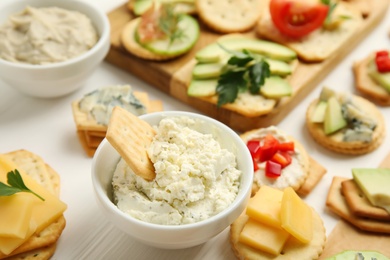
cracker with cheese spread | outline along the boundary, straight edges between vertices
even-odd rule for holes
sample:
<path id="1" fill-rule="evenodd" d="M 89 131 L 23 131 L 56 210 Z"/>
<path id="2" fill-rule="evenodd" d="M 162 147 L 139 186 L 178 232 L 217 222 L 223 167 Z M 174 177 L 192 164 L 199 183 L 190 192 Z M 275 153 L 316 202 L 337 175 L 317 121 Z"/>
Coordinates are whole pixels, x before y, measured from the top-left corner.
<path id="1" fill-rule="evenodd" d="M 289 136 L 279 129 L 273 126 L 270 127 L 251 130 L 246 132 L 241 135 L 242 140 L 246 143 L 254 139 L 261 139 L 270 134 L 274 136 L 280 143 L 293 142 L 295 147 L 294 151 L 291 155 L 292 160 L 291 164 L 282 169 L 282 172 L 280 176 L 276 178 L 270 178 L 265 175 L 265 162 L 260 163 L 258 169 L 256 169 L 254 173 L 255 175 L 252 190 L 252 195 L 256 193 L 261 186 L 266 185 L 279 189 L 283 189 L 287 187 L 291 187 L 301 195 L 307 195 L 317 184 L 321 180 L 322 176 L 326 173 L 326 169 L 309 156 L 300 142 L 293 137 Z"/>
<path id="2" fill-rule="evenodd" d="M 346 49 L 355 35 L 358 33 L 363 22 L 363 19 L 360 11 L 356 8 L 354 4 L 341 1 L 339 1 L 334 11 L 334 16 L 349 17 L 343 20 L 337 27 L 331 30 L 318 29 L 312 32 L 303 38 L 295 39 L 288 37 L 279 32 L 273 23 L 269 10 L 269 0 L 262 1 L 263 6 L 262 9 L 263 11 L 256 27 L 256 32 L 260 37 L 269 39 L 287 46 L 296 51 L 302 60 L 310 62 L 320 62 L 326 59 L 342 49 Z"/>

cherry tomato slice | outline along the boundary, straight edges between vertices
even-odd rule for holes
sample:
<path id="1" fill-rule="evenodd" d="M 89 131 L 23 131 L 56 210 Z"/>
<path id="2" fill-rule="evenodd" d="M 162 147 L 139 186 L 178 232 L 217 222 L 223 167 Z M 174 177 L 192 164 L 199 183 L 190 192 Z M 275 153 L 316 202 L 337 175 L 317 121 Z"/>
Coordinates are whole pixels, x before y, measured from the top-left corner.
<path id="1" fill-rule="evenodd" d="M 327 16 L 329 8 L 328 5 L 322 4 L 320 3 L 316 4 L 308 3 L 303 1 L 295 0 L 270 0 L 270 12 L 272 20 L 277 29 L 284 35 L 294 38 L 299 38 L 307 35 L 317 29 L 321 27 L 323 23 Z"/>

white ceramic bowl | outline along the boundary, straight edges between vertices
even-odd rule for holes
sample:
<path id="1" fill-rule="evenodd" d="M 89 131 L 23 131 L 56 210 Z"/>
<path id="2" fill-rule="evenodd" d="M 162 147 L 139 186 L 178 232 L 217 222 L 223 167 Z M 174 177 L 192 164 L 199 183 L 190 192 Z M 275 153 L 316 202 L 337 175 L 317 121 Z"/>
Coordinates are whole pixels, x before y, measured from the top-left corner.
<path id="1" fill-rule="evenodd" d="M 205 133 L 211 133 L 220 143 L 222 148 L 226 148 L 235 154 L 237 159 L 238 167 L 242 172 L 239 191 L 235 200 L 228 208 L 216 215 L 206 220 L 191 224 L 179 225 L 165 225 L 153 224 L 138 220 L 131 216 L 122 212 L 112 201 L 112 189 L 111 182 L 114 169 L 120 158 L 119 154 L 115 150 L 105 138 L 98 148 L 93 158 L 92 167 L 92 181 L 98 204 L 108 220 L 121 230 L 127 233 L 139 241 L 145 244 L 156 247 L 170 249 L 177 249 L 191 247 L 204 243 L 224 230 L 243 212 L 250 196 L 253 178 L 253 165 L 250 154 L 245 144 L 236 133 L 225 125 L 211 118 L 198 114 L 186 112 L 167 111 L 148 114 L 139 117 L 152 125 L 157 125 L 162 118 L 173 116 L 187 116 L 193 118 L 201 119 L 202 122 L 196 130 Z"/>
<path id="2" fill-rule="evenodd" d="M 88 1 L 66 0 L 2 0 L 0 3 L 0 24 L 2 24 L 7 20 L 9 15 L 22 11 L 28 5 L 35 7 L 55 6 L 66 9 L 78 11 L 88 16 L 92 21 L 99 34 L 99 39 L 95 46 L 85 53 L 72 59 L 62 62 L 44 65 L 36 65 L 15 63 L 0 59 L 0 77 L 4 81 L 21 92 L 34 97 L 49 98 L 62 96 L 70 93 L 83 86 L 88 78 L 105 57 L 110 47 L 110 25 L 106 14 L 101 10 Z"/>

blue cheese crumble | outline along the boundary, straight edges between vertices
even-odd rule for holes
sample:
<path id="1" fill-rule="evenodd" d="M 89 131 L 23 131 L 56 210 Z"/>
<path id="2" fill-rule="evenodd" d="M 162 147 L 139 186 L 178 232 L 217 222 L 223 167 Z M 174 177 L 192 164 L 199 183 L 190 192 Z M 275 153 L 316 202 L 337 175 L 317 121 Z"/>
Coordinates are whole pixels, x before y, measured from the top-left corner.
<path id="1" fill-rule="evenodd" d="M 79 107 L 82 112 L 87 113 L 89 117 L 95 119 L 98 124 L 103 125 L 108 125 L 110 117 L 112 113 L 113 106 L 119 106 L 136 115 L 141 115 L 147 113 L 147 108 L 138 98 L 134 96 L 131 86 L 127 85 L 115 85 L 98 89 L 92 92 L 85 95 L 79 103 Z"/>
<path id="2" fill-rule="evenodd" d="M 130 168 L 122 158 L 115 169 L 112 182 L 114 201 L 120 210 L 138 219 L 151 223 L 167 225 L 178 225 L 198 222 L 210 218 L 227 208 L 234 200 L 238 194 L 241 172 L 237 167 L 235 155 L 226 149 L 222 149 L 220 145 L 211 134 L 204 134 L 193 130 L 196 121 L 187 117 L 171 117 L 162 119 L 156 128 L 157 134 L 148 150 L 148 154 L 156 169 L 156 177 L 154 181 L 149 182 L 134 174 Z"/>

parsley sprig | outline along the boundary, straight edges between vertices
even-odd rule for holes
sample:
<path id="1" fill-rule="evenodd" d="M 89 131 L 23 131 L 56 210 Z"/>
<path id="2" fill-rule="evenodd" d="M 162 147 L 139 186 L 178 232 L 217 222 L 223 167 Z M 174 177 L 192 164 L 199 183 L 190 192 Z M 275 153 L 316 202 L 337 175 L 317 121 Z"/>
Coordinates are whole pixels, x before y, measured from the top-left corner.
<path id="1" fill-rule="evenodd" d="M 260 89 L 264 84 L 266 78 L 271 75 L 269 65 L 265 60 L 254 55 L 247 50 L 237 51 L 226 50 L 223 46 L 219 46 L 232 54 L 218 80 L 216 91 L 218 98 L 217 106 L 219 107 L 225 104 L 234 102 L 240 92 L 243 92 L 247 90 L 252 94 L 259 94 Z"/>
<path id="2" fill-rule="evenodd" d="M 28 192 L 33 194 L 43 201 L 46 200 L 36 193 L 32 191 L 25 185 L 21 176 L 18 170 L 16 169 L 13 171 L 11 171 L 7 173 L 7 181 L 8 185 L 2 182 L 0 182 L 0 196 L 10 196 L 16 193 L 21 192 Z"/>

